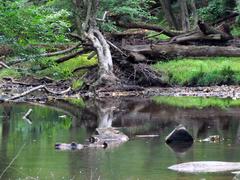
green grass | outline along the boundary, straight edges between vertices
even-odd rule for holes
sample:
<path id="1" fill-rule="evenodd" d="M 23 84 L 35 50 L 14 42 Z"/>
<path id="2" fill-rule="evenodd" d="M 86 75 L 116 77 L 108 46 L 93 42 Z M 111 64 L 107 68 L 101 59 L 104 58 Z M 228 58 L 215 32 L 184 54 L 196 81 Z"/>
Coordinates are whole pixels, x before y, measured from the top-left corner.
<path id="1" fill-rule="evenodd" d="M 4 78 L 4 77 L 8 77 L 17 78 L 21 76 L 20 73 L 13 69 L 1 69 L 0 72 L 0 80 Z"/>
<path id="2" fill-rule="evenodd" d="M 195 58 L 197 59 L 192 58 L 175 60 L 167 62 L 160 62 L 154 65 L 155 69 L 163 73 L 167 78 L 166 82 L 173 85 L 190 86 L 199 86 L 220 85 L 224 84 L 228 85 L 235 84 L 240 84 L 240 58 L 236 57 L 227 58 L 225 57 L 215 57 L 211 58 Z"/>
<path id="3" fill-rule="evenodd" d="M 154 102 L 158 104 L 162 104 L 172 106 L 183 108 L 197 108 L 199 109 L 211 107 L 217 107 L 223 109 L 230 107 L 239 106 L 240 106 L 240 100 L 225 99 L 213 98 L 209 98 L 191 97 L 176 97 L 160 96 L 156 96 L 152 98 Z"/>

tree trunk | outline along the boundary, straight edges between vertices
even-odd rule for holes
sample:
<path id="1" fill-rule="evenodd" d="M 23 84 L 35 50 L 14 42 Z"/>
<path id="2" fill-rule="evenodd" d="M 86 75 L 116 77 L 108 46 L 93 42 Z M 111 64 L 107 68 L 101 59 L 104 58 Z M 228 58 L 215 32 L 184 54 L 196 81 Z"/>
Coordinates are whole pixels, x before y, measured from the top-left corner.
<path id="1" fill-rule="evenodd" d="M 111 53 L 110 48 L 107 42 L 101 32 L 97 29 L 90 29 L 88 33 L 86 33 L 86 37 L 90 39 L 93 44 L 94 48 L 96 49 L 99 62 L 99 69 L 98 74 L 99 78 L 98 79 L 94 85 L 96 86 L 103 85 L 107 85 L 114 84 L 117 82 L 117 78 L 115 76 L 113 72 L 113 65 Z"/>
<path id="2" fill-rule="evenodd" d="M 77 14 L 81 13 L 85 19 L 80 22 L 82 27 L 80 36 L 86 39 L 90 40 L 97 53 L 99 62 L 99 66 L 98 77 L 97 81 L 92 85 L 94 86 L 98 86 L 111 85 L 116 83 L 117 82 L 117 78 L 115 76 L 113 72 L 113 66 L 111 53 L 110 48 L 107 42 L 102 33 L 98 30 L 96 21 L 96 17 L 99 3 L 99 0 L 76 0 L 74 0 L 79 2 L 81 1 L 81 8 L 77 6 L 78 12 Z"/>
<path id="3" fill-rule="evenodd" d="M 195 0 L 190 0 L 190 5 L 189 3 L 191 10 L 191 11 L 193 22 L 193 28 L 192 28 L 193 30 L 196 26 L 197 27 L 198 18 L 197 11 L 195 3 Z"/>
<path id="4" fill-rule="evenodd" d="M 171 4 L 172 3 L 168 0 L 160 0 L 160 1 L 162 8 L 163 11 L 168 22 L 170 26 L 178 30 L 179 30 L 179 24 L 178 24 L 174 15 L 172 11 Z"/>
<path id="5" fill-rule="evenodd" d="M 190 30 L 189 14 L 188 11 L 187 4 L 187 0 L 178 0 L 179 4 L 180 4 L 181 14 L 182 30 L 186 32 Z"/>
<path id="6" fill-rule="evenodd" d="M 234 57 L 240 57 L 240 48 L 238 48 L 230 46 L 218 47 L 220 46 L 196 46 L 192 45 L 186 46 L 182 45 L 170 44 L 166 44 L 164 45 L 147 45 L 131 46 L 127 46 L 126 45 L 125 50 L 132 52 L 139 53 L 151 58 L 152 59 L 158 59 L 164 57 L 213 57 L 217 56 Z"/>

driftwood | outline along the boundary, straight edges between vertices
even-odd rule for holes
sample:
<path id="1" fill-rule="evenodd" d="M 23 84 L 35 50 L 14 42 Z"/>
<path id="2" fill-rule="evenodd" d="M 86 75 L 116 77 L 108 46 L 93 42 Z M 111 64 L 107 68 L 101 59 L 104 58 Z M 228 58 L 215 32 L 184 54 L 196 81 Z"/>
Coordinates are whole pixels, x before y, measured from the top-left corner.
<path id="1" fill-rule="evenodd" d="M 47 85 L 40 85 L 38 86 L 37 86 L 20 94 L 16 95 L 6 99 L 0 100 L 3 101 L 11 101 L 16 100 L 29 94 L 38 90 L 43 89 L 49 93 L 57 95 L 60 95 L 65 94 L 71 90 L 70 86 L 67 90 L 66 90 L 58 92 L 51 90 L 50 89 L 45 86 Z"/>

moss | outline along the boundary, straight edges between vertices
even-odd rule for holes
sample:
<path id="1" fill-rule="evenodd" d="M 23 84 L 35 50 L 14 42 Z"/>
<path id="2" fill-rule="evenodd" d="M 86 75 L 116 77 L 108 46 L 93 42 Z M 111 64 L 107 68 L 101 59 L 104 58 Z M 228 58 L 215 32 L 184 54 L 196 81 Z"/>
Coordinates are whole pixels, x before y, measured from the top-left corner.
<path id="1" fill-rule="evenodd" d="M 211 107 L 217 107 L 223 109 L 230 107 L 236 106 L 240 106 L 240 100 L 225 99 L 213 98 L 209 98 L 191 97 L 169 97 L 161 96 L 157 96 L 152 98 L 154 102 L 158 104 L 162 104 L 172 106 L 184 108 L 197 108 L 199 109 Z"/>
<path id="2" fill-rule="evenodd" d="M 160 34 L 160 33 L 152 31 L 149 31 L 148 34 L 149 39 L 151 40 L 162 41 L 166 41 L 170 39 L 170 37 L 164 34 Z"/>
<path id="3" fill-rule="evenodd" d="M 240 84 L 240 58 L 234 57 L 230 58 L 222 57 L 216 57 L 212 58 L 199 58 L 177 59 L 172 61 L 166 62 L 160 62 L 154 65 L 154 68 L 159 71 L 160 71 L 166 75 L 169 83 L 173 85 L 190 86 L 199 86 L 220 85 L 224 84 L 229 85 L 233 85 Z"/>
<path id="4" fill-rule="evenodd" d="M 72 85 L 72 89 L 75 90 L 76 90 L 82 87 L 83 83 L 84 83 L 83 80 L 73 80 Z"/>
<path id="5" fill-rule="evenodd" d="M 97 58 L 93 58 L 90 60 L 87 59 L 88 55 L 89 54 L 87 54 L 74 58 L 71 59 L 62 63 L 58 64 L 53 63 L 54 59 L 58 58 L 57 57 L 53 57 L 43 60 L 43 67 L 44 65 L 48 65 L 50 66 L 46 69 L 38 73 L 39 76 L 49 76 L 55 79 L 67 79 L 73 76 L 73 72 L 76 68 L 80 67 L 91 66 L 97 64 Z M 86 71 L 87 70 L 83 70 L 79 72 L 81 73 L 76 74 L 79 76 L 83 75 Z"/>
<path id="6" fill-rule="evenodd" d="M 85 106 L 85 104 L 82 98 L 77 98 L 79 99 L 75 98 L 66 98 L 65 101 L 70 102 L 68 103 L 81 107 L 79 108 L 84 108 Z"/>

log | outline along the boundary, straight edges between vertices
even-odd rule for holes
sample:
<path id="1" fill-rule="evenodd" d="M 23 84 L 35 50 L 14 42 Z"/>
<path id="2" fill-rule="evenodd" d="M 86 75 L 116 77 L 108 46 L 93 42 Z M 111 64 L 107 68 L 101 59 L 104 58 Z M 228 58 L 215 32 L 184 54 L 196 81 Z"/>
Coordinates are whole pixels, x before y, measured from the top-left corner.
<path id="1" fill-rule="evenodd" d="M 183 32 L 177 31 L 173 31 L 167 30 L 161 27 L 156 25 L 152 25 L 143 23 L 129 23 L 121 21 L 117 21 L 117 25 L 121 27 L 130 29 L 135 28 L 133 29 L 138 28 L 152 30 L 158 32 L 160 32 L 170 37 L 174 37 L 178 35 L 183 34 Z"/>
<path id="2" fill-rule="evenodd" d="M 152 59 L 159 59 L 159 57 L 210 57 L 220 56 L 229 57 L 240 57 L 240 48 L 235 47 L 231 46 L 226 46 L 222 47 L 218 46 L 201 46 L 189 45 L 189 46 L 173 44 L 163 44 L 159 45 L 138 45 L 132 46 L 128 45 L 123 48 L 129 52 L 133 52 L 137 53 L 142 54 Z"/>

